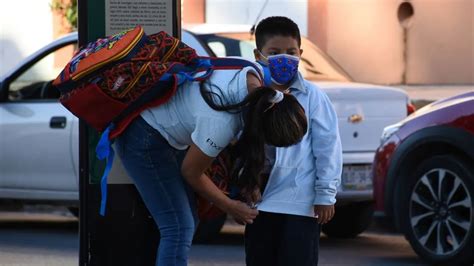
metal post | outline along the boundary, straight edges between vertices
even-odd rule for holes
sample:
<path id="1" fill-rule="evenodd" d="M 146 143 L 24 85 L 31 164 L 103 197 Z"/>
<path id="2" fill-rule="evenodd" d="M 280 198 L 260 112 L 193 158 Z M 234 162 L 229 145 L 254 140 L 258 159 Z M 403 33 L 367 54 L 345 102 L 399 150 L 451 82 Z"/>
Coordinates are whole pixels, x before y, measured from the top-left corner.
<path id="1" fill-rule="evenodd" d="M 99 210 L 101 197 L 99 180 L 105 164 L 95 159 L 95 148 L 100 134 L 80 121 L 79 130 L 80 174 L 79 172 L 80 218 L 79 232 L 80 238 L 79 265 L 98 265 L 102 266 L 113 265 L 154 265 L 159 241 L 159 233 L 157 228 L 135 187 L 126 175 L 117 156 L 109 178 L 106 215 L 103 217 L 99 215 Z M 98 38 L 106 36 L 106 25 L 112 22 L 107 20 L 107 15 L 113 14 L 107 8 L 111 9 L 112 1 L 108 0 L 78 0 L 79 32 L 79 46 L 83 45 Z M 113 3 L 122 2 L 135 4 L 147 2 L 158 2 L 172 9 L 167 21 L 167 29 L 173 29 L 169 33 L 180 38 L 181 27 L 180 22 L 180 0 L 114 0 Z M 158 24 L 144 29 L 150 34 L 163 29 Z M 123 31 L 136 25 L 124 25 Z"/>

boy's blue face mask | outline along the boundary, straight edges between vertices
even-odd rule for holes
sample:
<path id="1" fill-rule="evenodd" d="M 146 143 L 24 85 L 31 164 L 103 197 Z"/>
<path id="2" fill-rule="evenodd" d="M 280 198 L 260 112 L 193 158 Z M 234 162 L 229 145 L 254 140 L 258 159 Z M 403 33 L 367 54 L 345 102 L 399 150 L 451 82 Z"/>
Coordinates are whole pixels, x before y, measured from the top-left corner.
<path id="1" fill-rule="evenodd" d="M 258 61 L 264 69 L 264 81 L 266 86 L 270 86 L 272 82 L 278 85 L 284 85 L 289 83 L 294 78 L 298 71 L 299 57 L 286 54 L 281 54 L 273 55 L 266 57 L 259 51 L 260 55 L 265 60 L 260 60 Z M 271 79 L 267 77 L 270 75 Z"/>

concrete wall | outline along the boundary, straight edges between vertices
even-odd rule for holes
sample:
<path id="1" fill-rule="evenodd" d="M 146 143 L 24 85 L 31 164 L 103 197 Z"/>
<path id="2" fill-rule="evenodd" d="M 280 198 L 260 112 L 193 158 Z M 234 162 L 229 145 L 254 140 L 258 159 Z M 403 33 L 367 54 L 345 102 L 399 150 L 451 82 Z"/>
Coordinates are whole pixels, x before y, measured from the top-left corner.
<path id="1" fill-rule="evenodd" d="M 49 6 L 50 0 L 23 0 L 21 1 L 2 1 L 0 11 L 0 76 L 4 74 L 24 58 L 48 43 L 53 40 L 52 14 Z"/>
<path id="2" fill-rule="evenodd" d="M 402 77 L 403 69 L 403 31 L 398 21 L 396 10 L 400 1 L 394 0 L 360 0 L 356 1 L 350 0 L 318 0 L 315 6 L 316 20 L 320 17 L 326 22 L 315 25 L 315 31 L 311 38 L 327 52 L 357 81 L 376 83 L 399 83 Z"/>
<path id="3" fill-rule="evenodd" d="M 204 23 L 205 21 L 205 0 L 181 0 L 181 16 L 183 23 Z"/>
<path id="4" fill-rule="evenodd" d="M 316 15 L 309 17 L 309 37 L 332 56 L 357 81 L 384 84 L 474 84 L 474 30 L 473 26 L 474 6 L 474 0 L 325 0 L 309 0 L 308 13 Z M 404 23 L 399 18 L 399 8 L 404 2 L 408 2 L 413 8 L 413 16 Z"/>
<path id="5" fill-rule="evenodd" d="M 407 56 L 408 60 L 407 71 L 407 84 L 474 84 L 474 0 L 411 0 L 415 12 L 412 24 L 408 31 L 407 42 Z"/>

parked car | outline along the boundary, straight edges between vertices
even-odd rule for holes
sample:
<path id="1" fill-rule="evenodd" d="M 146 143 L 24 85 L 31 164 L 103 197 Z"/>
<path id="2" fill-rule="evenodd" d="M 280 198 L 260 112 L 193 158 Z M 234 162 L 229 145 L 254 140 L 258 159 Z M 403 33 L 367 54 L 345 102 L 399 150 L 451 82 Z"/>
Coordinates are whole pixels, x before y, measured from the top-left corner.
<path id="1" fill-rule="evenodd" d="M 381 211 L 395 223 L 395 227 L 404 234 L 417 254 L 432 263 L 447 265 L 474 264 L 474 91 L 437 101 L 424 107 L 400 122 L 385 128 L 382 135 L 381 144 L 376 153 L 373 170 L 376 210 Z"/>
<path id="2" fill-rule="evenodd" d="M 78 196 L 78 120 L 57 102 L 58 92 L 50 86 L 52 81 L 58 74 L 66 62 L 61 65 L 55 63 L 59 56 L 60 48 L 76 46 L 78 33 L 74 33 L 51 43 L 23 61 L 14 69 L 0 80 L 0 131 L 1 137 L 0 162 L 0 198 L 27 200 L 45 200 L 62 204 L 66 203 L 72 207 L 77 206 Z M 328 56 L 307 39 L 303 37 L 302 46 L 304 51 L 300 68 L 305 78 L 315 83 L 328 94 L 333 103 L 339 118 L 339 124 L 343 150 L 344 168 L 342 182 L 339 188 L 336 215 L 331 223 L 324 226 L 323 231 L 330 236 L 355 236 L 367 228 L 371 220 L 373 209 L 373 200 L 371 168 L 379 137 L 384 127 L 405 118 L 409 109 L 409 99 L 405 92 L 396 88 L 357 83 L 353 82 L 349 75 Z M 182 38 L 184 42 L 197 50 L 198 54 L 209 56 L 241 56 L 253 60 L 254 42 L 251 35 L 241 29 L 229 32 L 230 27 L 224 27 L 226 32 L 220 32 L 214 28 L 206 26 L 183 31 Z M 212 235 L 218 233 L 225 221 L 225 215 L 221 215 L 218 221 L 202 221 L 200 227 L 206 229 L 206 235 Z"/>

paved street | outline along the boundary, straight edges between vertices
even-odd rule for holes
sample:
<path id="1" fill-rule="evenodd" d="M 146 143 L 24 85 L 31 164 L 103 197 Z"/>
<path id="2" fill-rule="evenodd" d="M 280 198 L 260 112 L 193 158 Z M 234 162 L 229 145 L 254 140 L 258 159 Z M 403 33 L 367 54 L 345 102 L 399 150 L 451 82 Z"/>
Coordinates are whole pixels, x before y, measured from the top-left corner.
<path id="1" fill-rule="evenodd" d="M 78 236 L 77 232 L 78 224 L 75 218 L 63 212 L 49 213 L 11 212 L 0 212 L 0 266 L 9 266 L 31 265 L 38 266 L 65 266 L 78 264 Z M 419 260 L 406 241 L 403 236 L 387 232 L 375 226 L 367 232 L 355 239 L 343 240 L 328 239 L 322 234 L 320 256 L 320 265 L 425 265 Z M 242 227 L 231 224 L 227 224 L 219 238 L 206 245 L 193 245 L 190 257 L 190 265 L 198 266 L 231 265 L 244 265 L 244 255 Z"/>
<path id="2" fill-rule="evenodd" d="M 412 250 L 410 246 L 403 236 L 382 231 L 378 228 L 373 227 L 367 232 L 354 239 L 329 239 L 322 234 L 319 265 L 371 265 L 375 266 L 386 265 L 426 265 L 416 255 Z M 212 245 L 200 245 L 194 246 L 191 255 L 191 264 L 203 266 L 214 265 L 245 265 L 243 262 L 244 258 L 242 228 L 227 224 L 221 237 L 212 243 Z"/>

